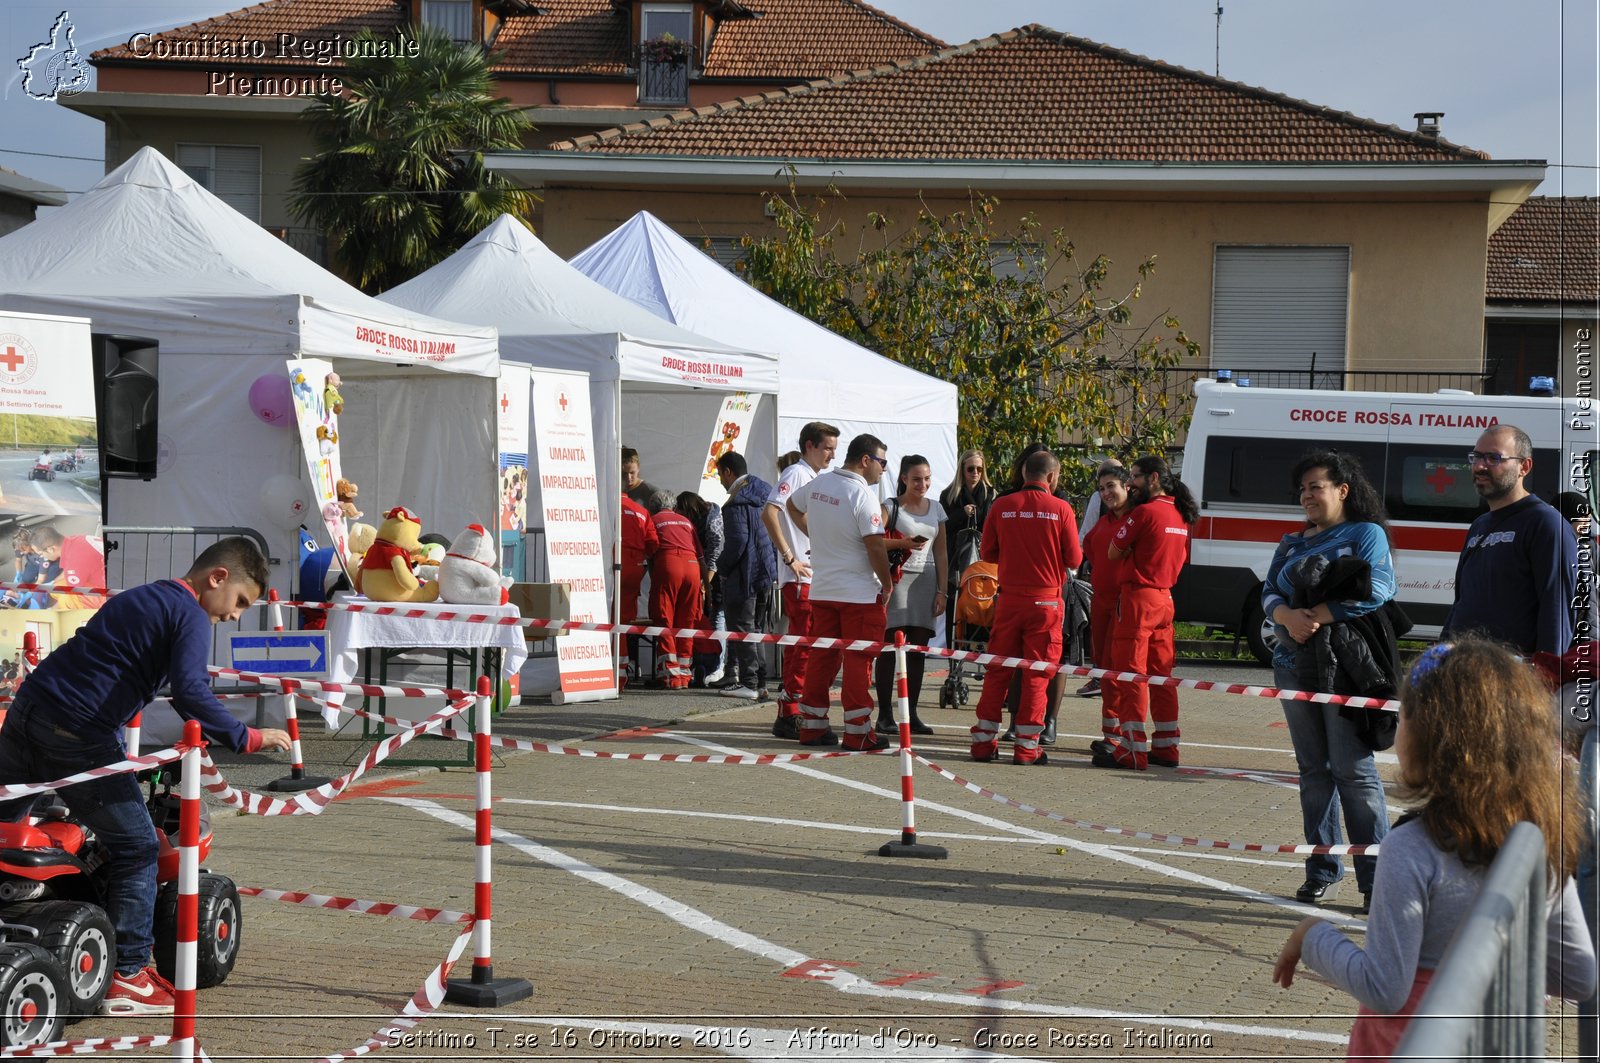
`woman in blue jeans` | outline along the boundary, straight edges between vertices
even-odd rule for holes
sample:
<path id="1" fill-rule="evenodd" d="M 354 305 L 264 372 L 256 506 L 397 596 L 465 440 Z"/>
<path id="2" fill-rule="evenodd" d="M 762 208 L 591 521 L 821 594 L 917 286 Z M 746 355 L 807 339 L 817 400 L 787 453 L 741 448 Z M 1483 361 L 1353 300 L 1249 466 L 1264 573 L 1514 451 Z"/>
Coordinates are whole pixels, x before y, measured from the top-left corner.
<path id="1" fill-rule="evenodd" d="M 1287 689 L 1302 689 L 1296 670 L 1296 649 L 1311 640 L 1320 628 L 1374 612 L 1394 597 L 1396 586 L 1382 503 L 1355 456 L 1319 451 L 1302 458 L 1291 475 L 1308 524 L 1304 530 L 1285 536 L 1275 552 L 1262 593 L 1263 611 L 1278 627 L 1274 663 L 1275 685 Z M 1340 811 L 1352 845 L 1378 843 L 1388 830 L 1387 803 L 1372 750 L 1336 705 L 1284 699 L 1283 706 L 1300 774 L 1300 795 L 1306 841 L 1314 845 L 1341 845 Z M 1319 559 L 1330 562 L 1353 557 L 1370 565 L 1371 596 L 1360 601 L 1327 601 L 1310 608 L 1292 607 L 1297 577 Z M 1306 880 L 1294 894 L 1299 901 L 1313 903 L 1326 899 L 1343 872 L 1338 856 L 1315 854 L 1306 860 Z M 1364 911 L 1371 891 L 1376 857 L 1358 856 L 1353 860 Z"/>

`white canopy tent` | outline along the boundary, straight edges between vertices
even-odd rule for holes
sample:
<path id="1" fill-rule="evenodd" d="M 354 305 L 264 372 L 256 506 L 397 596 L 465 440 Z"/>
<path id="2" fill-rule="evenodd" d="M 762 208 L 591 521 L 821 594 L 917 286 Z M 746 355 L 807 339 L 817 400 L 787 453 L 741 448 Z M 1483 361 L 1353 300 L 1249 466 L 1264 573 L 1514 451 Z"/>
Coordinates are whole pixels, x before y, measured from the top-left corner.
<path id="1" fill-rule="evenodd" d="M 112 526 L 252 527 L 268 539 L 275 587 L 287 598 L 298 563 L 297 518 L 262 496 L 263 481 L 278 474 L 308 475 L 296 432 L 253 417 L 247 394 L 257 376 L 284 370 L 287 357 L 329 358 L 343 378 L 340 450 L 344 476 L 358 483 L 368 520 L 395 503 L 417 510 L 428 527 L 452 536 L 468 523 L 492 520 L 498 505 L 494 408 L 498 370 L 497 339 L 493 328 L 465 326 L 408 313 L 366 295 L 310 261 L 218 199 L 153 149 L 144 148 L 81 197 L 0 239 L 0 308 L 89 317 L 96 331 L 156 338 L 160 343 L 159 459 L 156 479 L 111 481 L 107 517 Z M 313 510 L 306 524 L 320 525 Z"/>
<path id="2" fill-rule="evenodd" d="M 776 356 L 746 347 L 722 344 L 665 322 L 581 274 L 542 244 L 524 225 L 504 215 L 444 262 L 380 297 L 409 309 L 494 326 L 500 331 L 502 360 L 590 373 L 598 477 L 608 558 L 617 532 L 620 489 L 619 448 L 625 444 L 639 450 L 644 479 L 674 493 L 698 487 L 714 420 L 725 394 L 734 390 L 772 396 L 780 386 Z M 776 417 L 772 400 L 761 403 L 746 452 L 753 465 L 770 466 L 775 461 Z"/>
<path id="3" fill-rule="evenodd" d="M 841 428 L 841 444 L 863 431 L 878 436 L 888 445 L 891 456 L 919 453 L 929 458 L 936 491 L 954 477 L 956 460 L 957 392 L 953 385 L 905 367 L 835 334 L 757 291 L 645 210 L 572 259 L 573 267 L 657 316 L 724 343 L 759 342 L 778 351 L 780 386 L 778 405 L 780 452 L 796 447 L 800 428 L 810 421 L 826 421 Z"/>

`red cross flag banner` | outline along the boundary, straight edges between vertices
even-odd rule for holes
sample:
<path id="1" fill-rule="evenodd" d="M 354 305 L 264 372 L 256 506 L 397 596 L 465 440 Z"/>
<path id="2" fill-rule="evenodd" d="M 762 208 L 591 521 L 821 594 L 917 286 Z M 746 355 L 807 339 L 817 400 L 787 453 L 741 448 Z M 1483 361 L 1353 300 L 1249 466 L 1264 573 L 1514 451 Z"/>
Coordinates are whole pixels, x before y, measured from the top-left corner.
<path id="1" fill-rule="evenodd" d="M 530 369 L 524 365 L 501 364 L 496 402 L 499 459 L 500 531 L 520 536 L 526 533 L 529 486 L 529 409 Z"/>
<path id="2" fill-rule="evenodd" d="M 725 395 L 713 424 L 706 460 L 697 492 L 705 500 L 720 505 L 726 501 L 727 495 L 718 478 L 716 463 L 723 454 L 730 452 L 747 453 L 748 438 L 761 397 L 758 393 L 735 392 Z"/>
<path id="3" fill-rule="evenodd" d="M 338 425 L 342 399 L 338 391 L 339 381 L 329 361 L 320 359 L 289 359 L 286 363 L 295 410 L 297 428 L 310 475 L 310 491 L 315 515 L 308 515 L 307 525 L 321 523 L 340 563 L 349 572 L 348 530 L 337 500 L 337 481 L 341 476 Z"/>
<path id="4" fill-rule="evenodd" d="M 0 436 L 10 440 L 0 459 L 0 572 L 9 581 L 58 585 L 63 588 L 106 586 L 104 544 L 100 534 L 101 510 L 98 442 L 90 319 L 0 312 Z M 64 593 L 6 591 L 0 598 L 0 608 L 70 611 L 92 610 L 104 601 L 103 597 Z M 20 631 L 0 620 L 0 652 L 20 642 Z M 57 640 L 65 639 L 77 625 L 70 618 L 58 624 Z M 76 623 L 88 619 L 84 611 Z"/>
<path id="5" fill-rule="evenodd" d="M 610 618 L 607 606 L 605 560 L 602 552 L 601 511 L 598 487 L 587 375 L 534 370 L 530 370 L 533 431 L 532 466 L 536 471 L 543 518 L 549 581 L 568 584 L 572 621 L 605 623 Z M 604 633 L 573 631 L 556 640 L 560 687 L 552 696 L 556 704 L 616 697 L 612 636 Z"/>

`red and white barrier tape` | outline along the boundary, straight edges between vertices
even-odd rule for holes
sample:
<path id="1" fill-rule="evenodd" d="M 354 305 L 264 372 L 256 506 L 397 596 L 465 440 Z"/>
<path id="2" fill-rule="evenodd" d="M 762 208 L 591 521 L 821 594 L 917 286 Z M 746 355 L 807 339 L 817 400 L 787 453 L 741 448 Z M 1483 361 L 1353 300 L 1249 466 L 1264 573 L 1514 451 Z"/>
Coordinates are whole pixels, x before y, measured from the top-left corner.
<path id="1" fill-rule="evenodd" d="M 665 634 L 684 639 L 700 638 L 831 649 L 874 654 L 893 650 L 892 642 L 757 633 L 711 631 L 705 629 L 550 620 L 542 618 L 490 616 L 482 613 L 426 610 L 388 604 L 287 602 L 282 604 L 304 608 L 333 609 L 415 619 L 442 620 L 552 631 L 569 630 L 656 637 Z M 1058 671 L 1077 676 L 1287 700 L 1295 700 L 1398 711 L 1399 701 L 1294 690 L 1265 686 L 1185 679 L 1109 670 L 939 647 L 908 645 L 906 651 L 975 664 L 992 664 L 1053 674 Z"/>
<path id="2" fill-rule="evenodd" d="M 1378 844 L 1351 844 L 1331 845 L 1288 844 L 1280 845 L 1234 842 L 1126 829 L 1077 819 L 1014 800 L 964 778 L 917 754 L 913 754 L 916 760 L 938 775 L 973 793 L 1024 812 L 1073 827 L 1140 840 L 1163 842 L 1191 847 L 1282 854 L 1376 855 L 1380 849 Z"/>
<path id="3" fill-rule="evenodd" d="M 392 1046 L 400 1035 L 436 1011 L 444 1000 L 449 974 L 472 939 L 475 923 L 469 922 L 453 943 L 445 959 L 433 970 L 392 1022 L 379 1030 L 367 1041 L 350 1049 L 321 1058 L 317 1063 L 335 1063 L 369 1054 L 380 1049 Z"/>
<path id="4" fill-rule="evenodd" d="M 310 679 L 244 671 L 216 666 L 208 666 L 208 673 L 214 676 L 225 676 L 274 687 L 281 691 L 287 683 L 298 691 L 317 690 L 330 693 L 353 694 L 400 698 L 445 698 L 453 701 L 474 696 L 471 691 L 447 688 L 378 685 L 357 683 L 337 683 Z"/>
<path id="5" fill-rule="evenodd" d="M 204 788 L 227 805 L 251 814 L 264 816 L 320 814 L 345 788 L 420 734 L 438 727 L 471 706 L 470 698 L 452 704 L 424 720 L 408 724 L 407 729 L 376 744 L 350 773 L 317 787 L 282 799 L 237 789 L 227 782 L 208 755 L 203 756 L 201 772 Z"/>
<path id="6" fill-rule="evenodd" d="M 363 914 L 399 918 L 431 923 L 468 923 L 474 918 L 471 914 L 457 911 L 314 894 L 257 887 L 239 886 L 238 894 L 289 904 Z"/>
<path id="7" fill-rule="evenodd" d="M 0 1049 L 0 1058 L 22 1058 L 57 1057 L 136 1049 L 164 1047 L 172 1042 L 171 1035 L 129 1036 L 113 1038 L 97 1038 L 49 1043 L 35 1046 Z"/>
<path id="8" fill-rule="evenodd" d="M 29 592 L 46 592 L 54 594 L 107 597 L 122 593 L 120 590 L 100 587 L 86 587 L 54 584 L 6 582 L 0 580 L 0 590 L 15 590 Z"/>
<path id="9" fill-rule="evenodd" d="M 720 755 L 699 754 L 623 753 L 594 750 L 501 737 L 491 735 L 490 744 L 499 748 L 558 754 L 586 758 L 669 763 L 687 763 L 741 765 L 766 765 L 864 755 L 892 755 L 896 750 L 839 750 L 822 753 Z M 441 736 L 464 740 L 472 738 L 469 734 L 446 729 L 439 732 Z"/>
<path id="10" fill-rule="evenodd" d="M 0 785 L 0 797 L 15 797 L 40 793 L 70 785 L 118 774 L 148 770 L 178 760 L 183 753 L 174 747 L 159 752 L 127 759 L 49 782 Z"/>

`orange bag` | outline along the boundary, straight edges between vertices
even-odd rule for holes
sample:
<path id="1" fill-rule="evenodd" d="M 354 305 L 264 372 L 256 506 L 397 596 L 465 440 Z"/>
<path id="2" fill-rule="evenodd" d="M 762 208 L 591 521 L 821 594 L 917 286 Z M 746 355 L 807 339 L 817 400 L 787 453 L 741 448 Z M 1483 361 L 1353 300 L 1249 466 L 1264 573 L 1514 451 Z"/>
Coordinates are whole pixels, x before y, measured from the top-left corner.
<path id="1" fill-rule="evenodd" d="M 963 571 L 958 588 L 956 611 L 956 622 L 967 627 L 990 627 L 994 622 L 995 601 L 999 588 L 997 563 L 975 561 Z"/>

